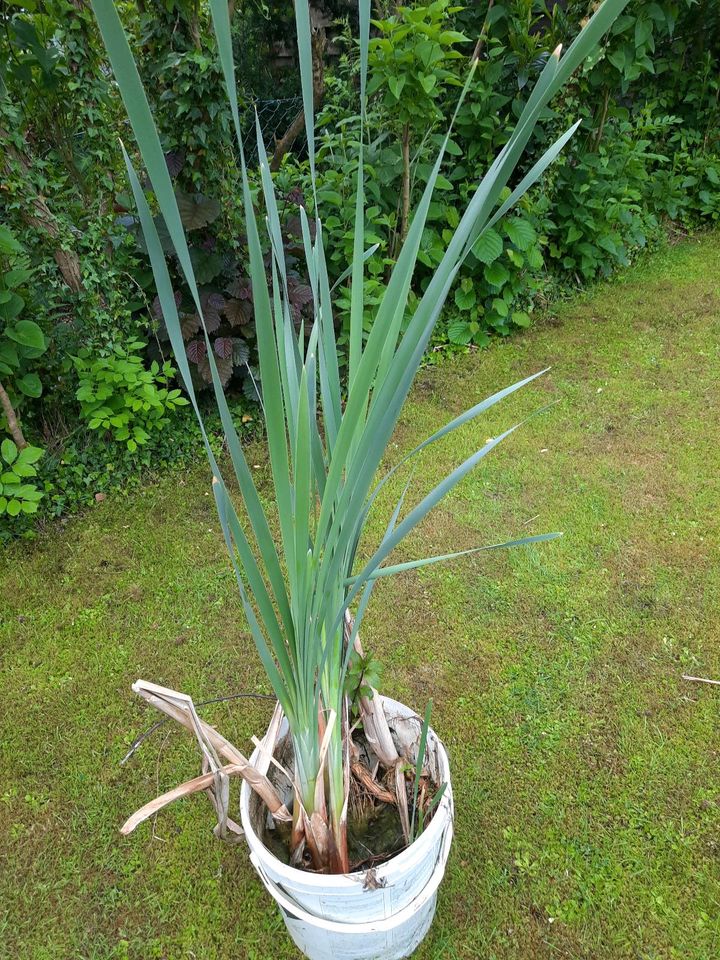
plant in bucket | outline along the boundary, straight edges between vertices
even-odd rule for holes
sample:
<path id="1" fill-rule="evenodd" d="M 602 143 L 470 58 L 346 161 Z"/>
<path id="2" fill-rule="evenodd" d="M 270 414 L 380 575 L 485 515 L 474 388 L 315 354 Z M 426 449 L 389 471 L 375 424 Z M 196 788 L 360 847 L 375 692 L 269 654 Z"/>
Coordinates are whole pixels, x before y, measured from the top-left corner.
<path id="1" fill-rule="evenodd" d="M 93 0 L 94 9 L 156 202 L 200 322 L 232 471 L 243 505 L 239 513 L 207 437 L 188 366 L 177 305 L 164 252 L 146 194 L 128 153 L 123 151 L 167 329 L 183 381 L 204 437 L 218 514 L 248 624 L 277 702 L 268 730 L 249 759 L 198 715 L 189 696 L 139 680 L 135 692 L 195 734 L 203 756 L 203 774 L 148 803 L 125 823 L 125 834 L 173 800 L 203 790 L 210 794 L 217 816 L 216 834 L 226 840 L 245 835 L 257 873 L 281 909 L 292 940 L 312 960 L 406 957 L 416 948 L 430 927 L 453 832 L 453 801 L 447 752 L 430 726 L 430 707 L 423 716 L 373 689 L 373 663 L 362 651 L 358 631 L 377 579 L 471 553 L 550 540 L 553 533 L 395 564 L 386 562 L 394 549 L 486 455 L 517 428 L 518 423 L 485 443 L 409 509 L 403 507 L 412 483 L 408 479 L 380 541 L 370 548 L 362 540 L 368 517 L 388 481 L 424 450 L 536 378 L 539 372 L 503 389 L 442 426 L 378 479 L 382 459 L 450 288 L 471 250 L 541 176 L 578 127 L 571 127 L 507 190 L 542 111 L 612 24 L 628 0 L 604 0 L 563 57 L 559 48 L 549 56 L 509 138 L 475 191 L 430 282 L 407 317 L 409 293 L 423 233 L 450 131 L 430 172 L 369 334 L 363 328 L 365 185 L 363 149 L 370 11 L 369 0 L 359 2 L 360 108 L 353 256 L 341 281 L 351 286 L 347 378 L 341 379 L 321 213 L 315 201 L 300 209 L 305 263 L 313 296 L 311 323 L 296 322 L 288 295 L 288 273 L 276 196 L 258 121 L 255 128 L 264 216 L 260 219 L 247 170 L 235 82 L 227 0 L 209 0 L 237 141 L 267 444 L 277 516 L 274 522 L 263 505 L 228 408 L 207 331 L 202 292 L 197 281 L 164 155 L 132 54 L 112 0 Z M 307 0 L 296 0 L 295 9 L 310 177 L 316 185 L 310 15 Z M 241 776 L 240 826 L 230 817 L 229 779 Z M 457 105 L 470 93 L 478 59 L 474 55 Z"/>

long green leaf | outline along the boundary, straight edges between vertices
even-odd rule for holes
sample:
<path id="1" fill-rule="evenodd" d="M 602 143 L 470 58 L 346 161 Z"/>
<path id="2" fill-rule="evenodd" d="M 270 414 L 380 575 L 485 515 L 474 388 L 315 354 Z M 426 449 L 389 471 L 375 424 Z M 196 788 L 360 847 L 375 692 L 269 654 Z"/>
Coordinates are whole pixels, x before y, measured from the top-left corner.
<path id="1" fill-rule="evenodd" d="M 184 348 L 177 309 L 167 267 L 157 231 L 137 176 L 127 153 L 123 151 L 130 181 L 150 257 L 163 314 L 180 371 L 199 423 L 207 455 L 213 471 L 214 482 L 213 486 L 216 497 L 221 496 L 229 504 L 221 473 L 208 439 L 195 394 Z M 238 525 L 235 535 L 235 544 L 241 553 L 246 574 L 249 578 L 254 595 L 263 613 L 265 625 L 273 639 L 276 655 L 282 658 L 284 649 L 273 607 L 248 542 Z M 267 646 L 263 634 L 253 631 L 257 646 L 263 657 L 267 656 Z M 285 597 L 284 582 L 280 578 L 280 598 Z M 234 562 L 234 555 L 230 537 L 225 537 Z M 242 585 L 243 603 L 247 602 Z M 291 683 L 291 673 L 285 680 Z M 231 508 L 225 506 L 225 513 Z M 256 493 L 251 480 L 252 490 Z"/>
<path id="2" fill-rule="evenodd" d="M 373 581 L 379 578 L 391 576 L 438 563 L 482 552 L 515 547 L 535 543 L 547 542 L 561 537 L 563 533 L 557 532 L 537 535 L 490 545 L 486 545 L 455 552 L 415 560 L 378 568 L 368 575 L 367 580 Z M 348 586 L 353 586 L 358 578 L 349 576 L 344 583 Z"/>

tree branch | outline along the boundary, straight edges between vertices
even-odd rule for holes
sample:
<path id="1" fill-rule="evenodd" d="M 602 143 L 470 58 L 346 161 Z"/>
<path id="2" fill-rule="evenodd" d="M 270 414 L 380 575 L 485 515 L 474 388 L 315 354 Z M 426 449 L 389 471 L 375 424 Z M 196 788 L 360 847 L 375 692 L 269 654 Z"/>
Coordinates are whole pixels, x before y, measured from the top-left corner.
<path id="1" fill-rule="evenodd" d="M 60 231 L 56 220 L 42 195 L 38 194 L 28 199 L 21 213 L 28 225 L 43 233 L 55 242 L 54 257 L 64 281 L 72 291 L 77 292 L 83 289 L 81 271 L 78 256 L 74 251 L 63 249 L 60 245 Z M 11 142 L 7 131 L 0 127 L 0 140 L 5 148 L 2 168 L 7 177 L 11 176 L 13 161 L 18 164 L 24 174 L 28 174 L 31 164 L 30 160 L 26 154 L 15 147 Z"/>
<path id="2" fill-rule="evenodd" d="M 19 450 L 28 446 L 17 418 L 16 414 L 9 397 L 1 382 L 0 385 L 0 402 L 4 411 L 7 422 L 9 432 Z"/>
<path id="3" fill-rule="evenodd" d="M 315 112 L 319 109 L 323 100 L 325 87 L 324 78 L 324 56 L 326 45 L 326 35 L 324 27 L 319 27 L 313 30 L 312 39 L 313 85 L 313 104 Z M 295 140 L 305 127 L 304 113 L 302 109 L 293 120 L 285 133 L 276 143 L 274 152 L 270 164 L 270 170 L 274 172 L 278 170 L 285 155 L 291 148 Z"/>

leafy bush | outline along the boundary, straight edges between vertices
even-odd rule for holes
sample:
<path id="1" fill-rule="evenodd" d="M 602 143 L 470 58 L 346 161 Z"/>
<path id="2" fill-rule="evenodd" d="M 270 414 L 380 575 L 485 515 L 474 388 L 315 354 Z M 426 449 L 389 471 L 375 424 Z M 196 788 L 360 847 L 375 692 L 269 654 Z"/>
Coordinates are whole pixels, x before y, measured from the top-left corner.
<path id="1" fill-rule="evenodd" d="M 691 44 L 692 6 L 662 1 L 644 8 L 630 4 L 574 85 L 541 118 L 547 141 L 558 137 L 579 115 L 583 126 L 553 173 L 526 199 L 520 217 L 468 255 L 434 342 L 452 348 L 485 344 L 493 334 L 505 335 L 530 323 L 534 306 L 546 294 L 608 275 L 662 235 L 668 218 L 689 230 L 717 218 L 720 186 L 714 182 L 718 167 L 718 80 L 710 66 L 708 51 L 700 52 Z M 520 4 L 453 8 L 444 2 L 400 8 L 377 25 L 369 50 L 375 74 L 371 76 L 365 164 L 374 175 L 365 215 L 366 249 L 376 245 L 366 280 L 366 336 L 403 226 L 404 195 L 409 181 L 414 203 L 430 173 L 430 159 L 441 138 L 434 130 L 435 117 L 449 115 L 465 61 L 478 35 L 481 57 L 471 96 L 461 105 L 447 149 L 451 159 L 442 171 L 423 235 L 413 287 L 421 294 L 457 221 L 458 212 L 499 148 L 555 44 L 571 40 L 587 10 L 584 2 L 553 6 L 550 16 L 544 3 L 525 0 Z M 351 55 L 340 59 L 318 125 L 323 133 L 317 156 L 334 163 L 321 174 L 317 197 L 324 212 L 331 269 L 339 274 L 349 261 L 354 186 L 358 159 L 357 119 L 347 105 L 358 82 Z M 336 302 L 344 325 L 351 299 L 349 281 L 338 287 Z M 305 189 L 307 168 L 288 163 Z M 422 83 L 429 62 L 437 66 L 432 80 Z M 696 65 L 683 71 L 682 60 Z"/>
<path id="2" fill-rule="evenodd" d="M 376 93 L 383 107 L 385 123 L 393 129 L 399 145 L 402 175 L 398 241 L 403 241 L 409 226 L 411 194 L 411 154 L 418 139 L 423 137 L 443 116 L 442 106 L 444 89 L 449 86 L 463 86 L 461 76 L 451 69 L 454 60 L 464 59 L 456 44 L 468 42 L 468 37 L 460 31 L 449 29 L 448 18 L 455 10 L 448 0 L 435 0 L 431 3 L 398 7 L 395 13 L 386 19 L 373 21 L 379 36 L 370 41 L 369 62 L 371 73 L 368 89 L 370 95 Z"/>
<path id="3" fill-rule="evenodd" d="M 613 131 L 612 138 L 603 141 L 596 151 L 587 152 L 560 165 L 551 191 L 546 192 L 543 205 L 552 212 L 545 218 L 544 224 L 548 237 L 548 253 L 561 270 L 581 282 L 592 280 L 599 275 L 608 275 L 619 265 L 626 265 L 629 261 L 629 252 L 646 246 L 649 233 L 657 230 L 658 221 L 647 200 L 646 191 L 653 164 L 666 159 L 650 152 L 650 142 L 646 139 L 636 139 L 631 124 L 623 124 Z"/>
<path id="4" fill-rule="evenodd" d="M 230 241 L 223 236 L 219 222 L 220 206 L 218 201 L 200 194 L 188 194 L 176 189 L 175 194 L 183 224 L 191 239 L 190 256 L 201 290 L 201 298 L 210 347 L 223 384 L 241 387 L 247 399 L 258 400 L 260 376 L 255 364 L 254 306 L 252 289 L 240 266 L 247 253 L 244 237 Z M 164 248 L 171 258 L 176 304 L 181 314 L 183 338 L 194 387 L 202 390 L 211 384 L 210 362 L 199 315 L 177 259 L 174 255 L 162 217 L 157 215 L 155 221 Z M 281 210 L 283 251 L 288 268 L 287 280 L 290 308 L 297 326 L 309 317 L 312 294 L 307 278 L 298 271 L 298 258 L 303 245 L 299 207 L 305 203 L 302 191 L 292 187 L 284 196 Z M 156 295 L 150 308 L 157 323 L 156 339 L 171 349 L 160 302 Z M 127 218 L 143 252 L 147 253 L 135 218 Z M 266 256 L 268 279 L 271 282 L 271 257 L 268 249 Z M 150 347 L 151 355 L 159 357 L 160 351 Z"/>
<path id="5" fill-rule="evenodd" d="M 40 468 L 54 492 L 64 471 L 88 469 L 87 490 L 101 482 L 107 455 L 102 441 L 87 439 L 87 418 L 77 415 L 77 371 L 69 357 L 105 358 L 132 340 L 146 343 L 145 368 L 170 356 L 169 341 L 146 255 L 136 244 L 136 225 L 115 146 L 125 133 L 118 95 L 90 8 L 67 0 L 43 0 L 43 4 L 9 5 L 0 34 L 0 258 L 0 378 L 29 438 L 49 451 Z M 558 163 L 518 208 L 517 229 L 509 223 L 466 258 L 432 342 L 451 353 L 524 328 L 545 297 L 607 275 L 671 231 L 692 231 L 720 220 L 720 4 L 687 0 L 631 1 L 590 62 L 538 120 L 538 138 L 546 147 L 578 117 L 583 123 Z M 409 302 L 422 295 L 459 214 L 525 105 L 530 90 L 557 43 L 569 44 L 593 6 L 585 0 L 550 5 L 541 0 L 455 6 L 448 0 L 380 7 L 372 32 L 364 162 L 368 180 L 364 217 L 365 275 L 363 337 L 369 335 L 403 234 L 429 175 L 457 94 L 476 43 L 479 56 L 471 91 L 458 110 L 422 239 Z M 201 334 L 198 314 L 175 260 L 170 264 L 194 388 L 210 383 L 210 351 L 226 388 L 256 400 L 262 388 L 258 371 L 252 293 L 240 266 L 247 258 L 244 216 L 239 210 L 237 156 L 215 56 L 207 6 L 169 0 L 137 14 L 121 6 L 154 107 L 209 325 L 209 349 Z M 327 45 L 323 101 L 317 111 L 317 198 L 322 216 L 341 372 L 347 364 L 351 286 L 347 271 L 352 259 L 359 146 L 357 106 L 358 50 L 349 29 Z M 291 4 L 238 8 L 231 24 L 239 68 L 241 124 L 253 136 L 253 99 L 292 96 L 298 92 L 294 68 L 278 67 L 273 42 L 293 34 Z M 312 225 L 315 212 L 305 140 L 300 134 L 274 176 L 290 307 L 297 330 L 312 316 L 312 293 L 303 264 L 302 208 Z M 131 452 L 119 472 L 129 480 L 154 442 Z M 69 506 L 82 499 L 82 485 L 74 473 L 60 499 Z M 263 190 L 252 150 L 249 175 L 254 198 Z M 328 9 L 353 19 L 355 12 L 332 0 Z M 265 243 L 266 269 L 272 282 L 272 253 Z M 150 183 L 145 184 L 151 210 L 158 213 Z M 156 222 L 166 249 L 170 241 L 159 217 Z"/>
<path id="6" fill-rule="evenodd" d="M 12 406 L 16 411 L 25 398 L 38 398 L 42 392 L 42 385 L 33 363 L 46 352 L 48 344 L 42 331 L 34 321 L 21 316 L 26 304 L 23 294 L 25 286 L 32 276 L 32 271 L 28 266 L 28 259 L 22 246 L 7 228 L 0 226 L 0 310 L 0 377 L 7 392 Z"/>
<path id="7" fill-rule="evenodd" d="M 179 406 L 189 404 L 179 389 L 168 389 L 167 385 L 176 372 L 170 361 L 165 361 L 161 366 L 154 360 L 147 370 L 140 355 L 147 346 L 140 341 L 132 340 L 123 347 L 117 345 L 105 356 L 93 357 L 87 349 L 73 359 L 80 378 L 76 395 L 81 404 L 82 415 L 91 430 L 104 430 L 109 432 L 115 441 L 124 443 L 132 454 L 149 440 L 152 432 L 162 429 L 169 421 L 169 413 Z"/>
<path id="8" fill-rule="evenodd" d="M 44 494 L 34 482 L 24 482 L 29 478 L 37 477 L 37 470 L 34 464 L 43 456 L 43 450 L 37 447 L 27 446 L 20 450 L 12 440 L 6 438 L 0 445 L 0 457 L 2 461 L 2 473 L 0 473 L 0 516 L 6 514 L 10 517 L 16 517 L 22 513 L 27 514 L 35 513 Z"/>
<path id="9" fill-rule="evenodd" d="M 46 494 L 40 505 L 40 518 L 54 518 L 76 512 L 91 505 L 97 500 L 110 495 L 124 496 L 129 491 L 171 469 L 182 468 L 204 456 L 203 441 L 192 410 L 188 405 L 177 407 L 168 414 L 169 422 L 162 430 L 151 432 L 148 441 L 131 454 L 125 443 L 118 443 L 106 432 L 83 430 L 70 437 L 60 451 L 48 450 L 38 467 L 38 475 Z M 230 403 L 232 416 L 239 434 L 245 440 L 256 439 L 259 435 L 257 408 L 243 397 Z M 211 446 L 218 458 L 222 450 L 222 428 L 218 417 L 206 416 L 206 426 Z"/>
<path id="10" fill-rule="evenodd" d="M 448 322 L 448 337 L 451 343 L 485 345 L 492 333 L 507 335 L 514 328 L 529 326 L 535 297 L 542 285 L 540 273 L 544 262 L 537 234 L 530 220 L 522 217 L 514 217 L 503 223 L 499 229 L 490 231 L 476 244 L 469 259 L 469 269 L 456 288 L 454 302 L 459 315 Z"/>
<path id="11" fill-rule="evenodd" d="M 714 223 L 720 219 L 720 154 L 710 154 L 703 151 L 699 143 L 696 149 L 687 148 L 683 143 L 672 153 L 667 166 L 655 172 L 649 191 L 651 201 L 657 210 L 688 229 L 700 222 Z"/>

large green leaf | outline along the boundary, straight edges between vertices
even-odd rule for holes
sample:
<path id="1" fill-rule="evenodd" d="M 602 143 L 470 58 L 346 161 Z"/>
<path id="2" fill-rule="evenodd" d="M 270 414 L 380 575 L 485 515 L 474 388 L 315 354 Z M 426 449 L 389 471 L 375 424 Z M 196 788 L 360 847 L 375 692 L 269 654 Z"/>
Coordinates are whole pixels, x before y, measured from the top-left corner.
<path id="1" fill-rule="evenodd" d="M 217 200 L 204 197 L 200 195 L 190 195 L 177 191 L 176 196 L 178 208 L 183 226 L 188 231 L 199 229 L 215 221 L 221 212 L 221 206 Z"/>
<path id="2" fill-rule="evenodd" d="M 16 368 L 19 364 L 19 358 L 15 345 L 7 340 L 0 339 L 0 363 L 4 364 L 7 367 L 6 372 L 10 372 L 11 368 Z"/>
<path id="3" fill-rule="evenodd" d="M 503 241 L 499 234 L 493 229 L 487 229 L 478 239 L 472 247 L 472 251 L 475 257 L 482 262 L 488 265 L 492 263 L 502 254 L 503 248 Z"/>
<path id="4" fill-rule="evenodd" d="M 19 253 L 23 250 L 22 246 L 9 229 L 0 223 L 0 253 L 6 255 Z"/>
<path id="5" fill-rule="evenodd" d="M 528 250 L 536 241 L 536 236 L 535 231 L 529 221 L 519 217 L 508 220 L 505 224 L 505 229 L 508 236 L 513 243 L 519 250 L 524 251 Z"/>
<path id="6" fill-rule="evenodd" d="M 42 385 L 39 376 L 29 371 L 15 381 L 17 389 L 25 395 L 34 398 L 40 397 L 42 393 Z"/>
<path id="7" fill-rule="evenodd" d="M 0 290 L 0 318 L 6 321 L 12 320 L 22 312 L 25 302 L 21 296 L 14 292 L 9 290 Z"/>
<path id="8" fill-rule="evenodd" d="M 28 347 L 38 351 L 44 351 L 47 347 L 46 341 L 43 333 L 40 327 L 32 320 L 22 319 L 15 324 L 6 327 L 5 334 L 14 341 L 22 346 Z"/>
<path id="9" fill-rule="evenodd" d="M 11 439 L 5 438 L 0 445 L 0 453 L 3 459 L 8 465 L 12 465 L 15 461 L 18 455 L 18 449 L 15 443 Z"/>
<path id="10" fill-rule="evenodd" d="M 450 553 L 443 554 L 381 567 L 377 568 L 368 578 L 370 581 L 407 572 L 438 563 L 484 552 L 546 542 L 559 538 L 563 535 L 558 532 L 531 536 L 500 543 L 480 546 Z M 350 577 L 345 580 L 348 586 L 353 586 L 358 578 Z"/>

